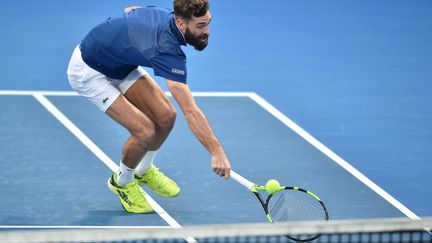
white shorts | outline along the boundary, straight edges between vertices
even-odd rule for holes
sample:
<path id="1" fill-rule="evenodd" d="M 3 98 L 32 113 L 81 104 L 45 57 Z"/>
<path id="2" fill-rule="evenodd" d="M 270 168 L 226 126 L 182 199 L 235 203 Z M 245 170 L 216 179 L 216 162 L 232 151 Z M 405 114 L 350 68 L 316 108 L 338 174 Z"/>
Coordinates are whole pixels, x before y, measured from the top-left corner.
<path id="1" fill-rule="evenodd" d="M 127 77 L 123 80 L 111 79 L 88 66 L 83 60 L 79 46 L 77 46 L 74 51 L 68 66 L 67 73 L 70 85 L 79 94 L 87 98 L 101 110 L 104 112 L 108 109 L 119 95 L 124 93 L 141 77 L 148 74 L 142 67 L 138 67 L 129 73 Z"/>

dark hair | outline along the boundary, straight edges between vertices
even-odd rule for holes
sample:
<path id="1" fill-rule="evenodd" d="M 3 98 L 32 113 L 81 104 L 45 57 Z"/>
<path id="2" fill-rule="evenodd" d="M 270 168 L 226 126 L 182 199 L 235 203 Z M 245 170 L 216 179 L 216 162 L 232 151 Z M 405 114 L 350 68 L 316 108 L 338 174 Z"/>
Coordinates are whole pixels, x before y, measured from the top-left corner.
<path id="1" fill-rule="evenodd" d="M 207 12 L 209 8 L 209 1 L 207 0 L 174 0 L 173 4 L 174 6 L 174 12 L 175 16 L 183 18 L 189 20 L 194 16 L 195 17 L 199 17 L 204 16 Z"/>

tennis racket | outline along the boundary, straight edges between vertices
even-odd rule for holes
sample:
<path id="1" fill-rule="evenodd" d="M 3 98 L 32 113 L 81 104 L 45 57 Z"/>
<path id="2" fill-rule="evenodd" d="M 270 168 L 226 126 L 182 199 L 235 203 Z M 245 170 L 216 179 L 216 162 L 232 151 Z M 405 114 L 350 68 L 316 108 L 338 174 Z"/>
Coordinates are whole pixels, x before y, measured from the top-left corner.
<path id="1" fill-rule="evenodd" d="M 311 192 L 298 187 L 281 186 L 277 191 L 271 194 L 267 193 L 266 201 L 260 193 L 260 191 L 267 191 L 266 186 L 256 184 L 250 181 L 233 171 L 231 171 L 231 178 L 245 187 L 253 193 L 258 199 L 263 208 L 267 218 L 270 223 L 277 222 L 291 222 L 314 221 L 324 221 L 329 219 L 328 212 L 324 204 L 317 195 Z M 304 242 L 311 241 L 319 237 L 319 234 L 305 235 L 287 235 L 286 237 L 299 242 Z"/>

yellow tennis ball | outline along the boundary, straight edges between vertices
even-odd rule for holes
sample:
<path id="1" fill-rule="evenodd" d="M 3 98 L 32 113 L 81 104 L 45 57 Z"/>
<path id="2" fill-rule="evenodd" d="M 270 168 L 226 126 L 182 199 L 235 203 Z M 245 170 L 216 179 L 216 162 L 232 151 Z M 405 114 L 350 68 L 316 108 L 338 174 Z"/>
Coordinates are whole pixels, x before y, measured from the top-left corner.
<path id="1" fill-rule="evenodd" d="M 271 194 L 275 193 L 279 190 L 280 186 L 280 184 L 277 180 L 273 179 L 269 180 L 268 180 L 266 184 L 266 189 L 269 194 Z"/>

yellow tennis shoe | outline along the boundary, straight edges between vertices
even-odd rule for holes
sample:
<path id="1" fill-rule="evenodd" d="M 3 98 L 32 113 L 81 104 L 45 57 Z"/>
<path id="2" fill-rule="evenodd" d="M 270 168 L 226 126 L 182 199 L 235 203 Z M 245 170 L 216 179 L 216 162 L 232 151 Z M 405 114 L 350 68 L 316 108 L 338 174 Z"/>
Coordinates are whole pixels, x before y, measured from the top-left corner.
<path id="1" fill-rule="evenodd" d="M 136 180 L 138 181 L 140 185 L 146 185 L 153 191 L 157 194 L 163 197 L 167 197 L 170 198 L 178 196 L 180 192 L 180 189 L 176 183 L 171 179 L 166 176 L 161 172 L 160 173 L 159 169 L 154 166 L 153 166 L 141 177 L 137 177 L 139 176 L 135 175 Z"/>
<path id="2" fill-rule="evenodd" d="M 153 211 L 152 207 L 147 201 L 145 197 L 145 193 L 143 189 L 139 185 L 137 180 L 136 180 L 122 187 L 118 185 L 117 178 L 117 173 L 113 173 L 113 174 L 108 180 L 108 187 L 112 192 L 118 196 L 123 207 L 126 212 L 135 213 L 152 213 Z"/>

